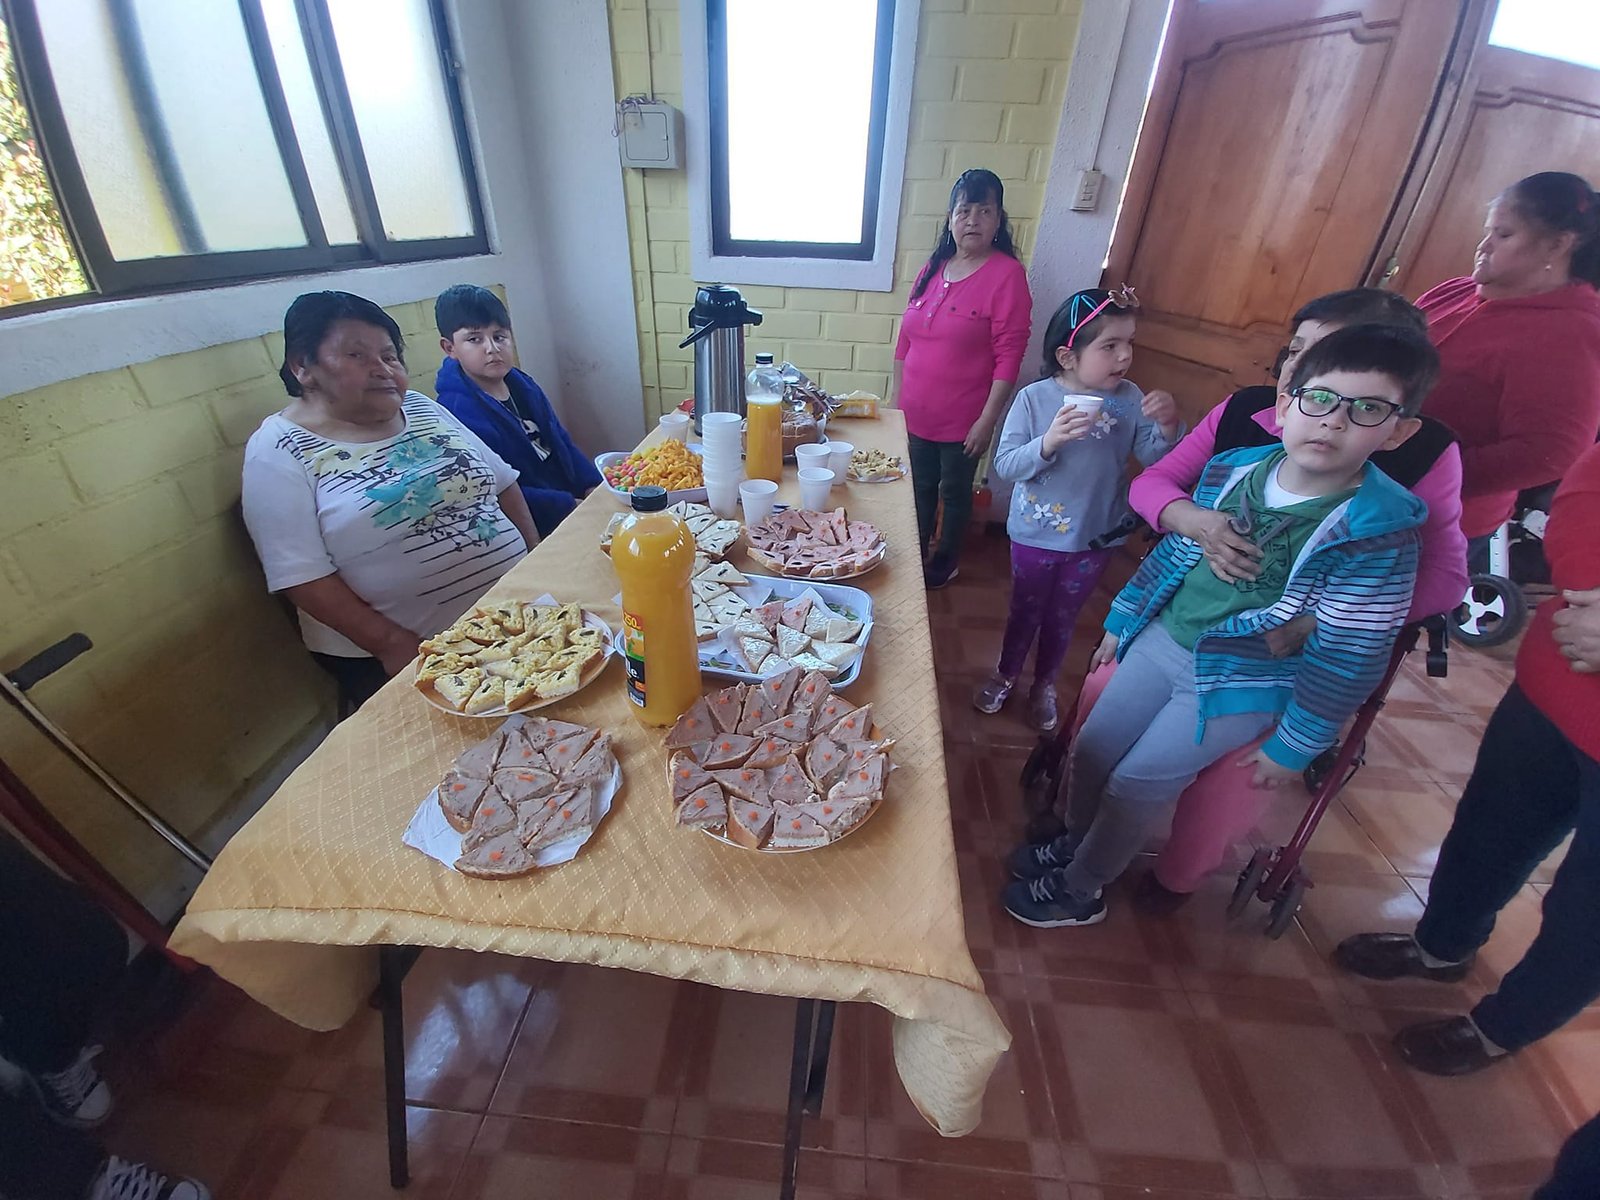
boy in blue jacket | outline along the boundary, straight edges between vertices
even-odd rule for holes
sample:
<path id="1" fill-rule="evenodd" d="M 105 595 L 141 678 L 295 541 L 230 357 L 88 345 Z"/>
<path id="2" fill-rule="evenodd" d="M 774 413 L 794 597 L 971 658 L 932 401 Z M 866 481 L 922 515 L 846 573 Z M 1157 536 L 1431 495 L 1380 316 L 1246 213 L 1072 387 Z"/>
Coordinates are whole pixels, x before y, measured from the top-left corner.
<path id="1" fill-rule="evenodd" d="M 1438 374 L 1438 356 L 1423 334 L 1410 329 L 1364 324 L 1333 332 L 1306 352 L 1276 404 L 1283 444 L 1226 451 L 1209 460 L 1194 494 L 1195 503 L 1231 515 L 1233 528 L 1262 547 L 1261 570 L 1255 580 L 1223 580 L 1210 570 L 1196 541 L 1172 534 L 1159 543 L 1115 600 L 1090 670 L 1117 656 L 1120 665 L 1080 731 L 1072 752 L 1066 833 L 1048 843 L 1020 846 L 1008 860 L 1015 878 L 1002 899 L 1012 917 L 1035 927 L 1090 925 L 1105 919 L 1101 890 L 1124 871 L 1202 768 L 1273 731 L 1244 764 L 1254 764 L 1254 786 L 1276 788 L 1299 778 L 1308 763 L 1337 740 L 1341 727 L 1377 685 L 1411 604 L 1425 505 L 1366 460 L 1377 450 L 1397 448 L 1421 426 L 1415 415 Z M 1294 634 L 1308 625 L 1311 631 L 1301 645 Z"/>
<path id="2" fill-rule="evenodd" d="M 436 376 L 436 399 L 519 473 L 519 484 L 541 536 L 548 536 L 585 495 L 602 480 L 592 461 L 574 445 L 542 389 L 529 375 L 512 365 L 515 353 L 508 311 L 493 291 L 465 283 L 447 288 L 436 300 L 435 315 L 445 359 Z"/>

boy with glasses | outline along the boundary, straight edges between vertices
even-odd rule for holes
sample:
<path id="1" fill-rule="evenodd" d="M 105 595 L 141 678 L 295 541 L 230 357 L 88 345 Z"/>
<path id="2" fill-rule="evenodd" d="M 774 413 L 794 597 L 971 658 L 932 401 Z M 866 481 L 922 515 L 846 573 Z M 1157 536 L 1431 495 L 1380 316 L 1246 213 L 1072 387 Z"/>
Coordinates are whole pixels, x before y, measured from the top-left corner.
<path id="1" fill-rule="evenodd" d="M 1038 927 L 1086 925 L 1105 919 L 1101 890 L 1122 873 L 1202 768 L 1274 731 L 1249 757 L 1256 787 L 1274 788 L 1297 779 L 1377 685 L 1412 601 L 1425 505 L 1367 461 L 1376 451 L 1396 448 L 1420 428 L 1416 415 L 1438 372 L 1438 356 L 1422 333 L 1369 323 L 1335 331 L 1303 353 L 1276 405 L 1283 443 L 1228 451 L 1210 460 L 1193 495 L 1194 504 L 1227 515 L 1231 528 L 1259 549 L 1258 570 L 1251 578 L 1220 579 L 1205 562 L 1200 544 L 1182 535 L 1164 538 L 1115 600 L 1090 670 L 1116 655 L 1120 665 L 1074 743 L 1066 834 L 1046 844 L 1020 847 L 1009 862 L 1018 880 L 1005 890 L 1005 907 L 1016 919 Z M 1304 616 L 1315 620 L 1304 645 L 1286 654 L 1274 632 Z"/>

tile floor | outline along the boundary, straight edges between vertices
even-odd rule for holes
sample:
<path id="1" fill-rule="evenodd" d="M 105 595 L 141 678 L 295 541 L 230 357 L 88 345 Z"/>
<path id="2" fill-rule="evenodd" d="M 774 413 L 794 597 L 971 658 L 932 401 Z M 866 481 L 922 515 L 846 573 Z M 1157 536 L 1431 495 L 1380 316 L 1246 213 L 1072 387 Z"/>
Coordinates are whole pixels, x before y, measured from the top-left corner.
<path id="1" fill-rule="evenodd" d="M 1477 1077 L 1442 1081 L 1410 1073 L 1389 1053 L 1388 1033 L 1421 1013 L 1457 1011 L 1491 986 L 1533 937 L 1549 863 L 1505 914 L 1475 973 L 1464 985 L 1364 985 L 1336 975 L 1325 956 L 1345 934 L 1412 922 L 1484 720 L 1510 679 L 1510 654 L 1454 653 L 1447 682 L 1408 666 L 1372 739 L 1369 763 L 1323 824 L 1306 861 L 1316 883 L 1295 928 L 1275 943 L 1223 916 L 1234 867 L 1217 874 L 1190 905 L 1165 920 L 1136 915 L 1115 889 L 1110 920 L 1087 931 L 1033 931 L 998 910 L 1001 854 L 1019 833 L 1015 778 L 1034 737 L 1013 714 L 976 719 L 967 698 L 995 655 L 1004 619 L 1005 543 L 998 537 L 977 542 L 957 584 L 931 597 L 957 841 L 972 952 L 1015 1042 L 990 1084 L 984 1124 L 969 1138 L 941 1140 L 914 1111 L 893 1072 L 888 1015 L 868 1006 L 841 1007 L 824 1118 L 806 1123 L 801 1196 L 1010 1200 L 1198 1200 L 1202 1197 L 1524 1197 L 1544 1176 L 1565 1133 L 1600 1107 L 1600 1006 L 1518 1058 Z M 740 1200 L 775 1196 L 792 1015 L 789 1002 L 614 971 L 429 951 L 407 982 L 412 1196 L 422 1199 Z M 224 1200 L 346 1200 L 387 1197 L 378 1021 L 372 1012 L 333 1034 L 303 1032 L 215 981 L 200 988 L 175 1021 L 112 1053 L 123 1104 L 105 1139 L 118 1153 L 147 1155 L 202 1176 Z M 1114 579 L 1109 579 L 1086 616 L 1065 677 L 1075 685 Z M 1299 815 L 1287 799 L 1266 817 L 1256 840 L 1280 843 Z"/>

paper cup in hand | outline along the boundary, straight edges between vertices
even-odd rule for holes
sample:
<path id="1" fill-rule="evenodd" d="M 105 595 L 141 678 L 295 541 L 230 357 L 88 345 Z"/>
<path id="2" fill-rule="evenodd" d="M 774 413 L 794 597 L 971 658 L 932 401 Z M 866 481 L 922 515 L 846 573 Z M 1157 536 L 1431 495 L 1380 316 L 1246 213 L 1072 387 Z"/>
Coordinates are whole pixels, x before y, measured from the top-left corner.
<path id="1" fill-rule="evenodd" d="M 1097 417 L 1104 405 L 1104 399 L 1098 396 L 1078 394 L 1064 396 L 1061 407 L 1070 407 L 1086 413 L 1092 418 Z"/>
<path id="2" fill-rule="evenodd" d="M 834 472 L 826 468 L 803 467 L 798 472 L 802 508 L 811 511 L 823 511 L 827 509 L 830 491 L 835 481 Z"/>
<path id="3" fill-rule="evenodd" d="M 760 522 L 772 513 L 774 509 L 778 486 L 774 481 L 763 479 L 755 479 L 742 482 L 739 486 L 739 493 L 746 525 L 750 525 Z"/>

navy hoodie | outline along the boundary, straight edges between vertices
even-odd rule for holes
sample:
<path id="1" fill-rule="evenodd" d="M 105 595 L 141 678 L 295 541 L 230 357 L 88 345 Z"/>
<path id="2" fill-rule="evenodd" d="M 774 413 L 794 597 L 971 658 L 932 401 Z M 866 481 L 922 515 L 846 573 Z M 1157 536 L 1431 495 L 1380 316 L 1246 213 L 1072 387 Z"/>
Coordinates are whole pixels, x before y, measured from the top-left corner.
<path id="1" fill-rule="evenodd" d="M 454 358 L 446 358 L 436 374 L 436 399 L 519 473 L 519 483 L 541 537 L 548 536 L 574 507 L 582 494 L 601 483 L 601 476 L 589 458 L 575 446 L 539 385 L 527 373 L 514 368 L 505 378 L 515 400 L 533 417 L 551 454 L 540 458 L 519 417 L 472 381 Z"/>

